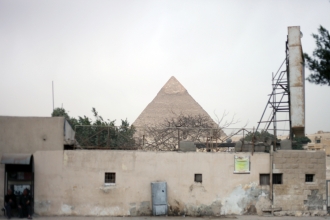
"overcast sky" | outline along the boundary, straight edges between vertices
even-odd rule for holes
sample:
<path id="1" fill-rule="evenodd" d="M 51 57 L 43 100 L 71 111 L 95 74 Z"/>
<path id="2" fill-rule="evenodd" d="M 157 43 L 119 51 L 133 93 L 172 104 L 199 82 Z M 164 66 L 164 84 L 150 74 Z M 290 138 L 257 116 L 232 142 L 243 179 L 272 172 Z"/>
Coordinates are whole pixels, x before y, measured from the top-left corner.
<path id="1" fill-rule="evenodd" d="M 55 107 L 63 107 L 74 117 L 82 115 L 92 116 L 91 110 L 93 106 L 105 118 L 119 121 L 126 118 L 132 123 L 154 97 L 171 76 L 175 76 L 202 107 L 213 117 L 215 112 L 220 115 L 225 109 L 242 121 L 237 127 L 248 121 L 248 127 L 256 126 L 268 99 L 271 88 L 271 80 L 272 72 L 276 72 L 285 57 L 285 44 L 288 26 L 300 26 L 303 34 L 302 43 L 304 52 L 311 54 L 316 44 L 311 35 L 321 25 L 330 30 L 330 0 L 250 1 L 206 1 L 177 0 L 156 1 L 114 1 L 104 0 L 84 1 L 80 0 L 62 1 L 30 1 L 0 0 L 0 115 L 21 116 L 50 116 L 52 109 L 52 80 L 55 85 Z M 306 82 L 306 133 L 310 134 L 321 130 L 330 131 L 330 87 L 314 85 Z"/>

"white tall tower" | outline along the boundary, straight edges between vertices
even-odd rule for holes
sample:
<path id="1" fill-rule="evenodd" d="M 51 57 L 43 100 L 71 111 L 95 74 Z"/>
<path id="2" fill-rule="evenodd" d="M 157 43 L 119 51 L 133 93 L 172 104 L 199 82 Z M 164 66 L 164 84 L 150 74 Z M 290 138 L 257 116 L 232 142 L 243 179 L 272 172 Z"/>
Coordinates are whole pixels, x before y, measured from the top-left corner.
<path id="1" fill-rule="evenodd" d="M 288 47 L 289 55 L 288 53 L 289 65 L 289 77 L 290 99 L 290 112 L 292 132 L 295 137 L 305 136 L 305 84 L 304 61 L 301 40 L 302 35 L 299 26 L 292 26 L 288 28 Z"/>

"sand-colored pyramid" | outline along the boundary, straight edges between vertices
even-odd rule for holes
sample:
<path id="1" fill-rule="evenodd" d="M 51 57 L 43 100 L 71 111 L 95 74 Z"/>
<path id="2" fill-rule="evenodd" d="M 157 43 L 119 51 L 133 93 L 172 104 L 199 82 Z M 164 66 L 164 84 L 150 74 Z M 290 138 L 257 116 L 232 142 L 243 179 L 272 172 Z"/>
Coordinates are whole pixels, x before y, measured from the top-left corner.
<path id="1" fill-rule="evenodd" d="M 168 81 L 162 88 L 158 93 L 156 97 L 152 100 L 135 121 L 133 124 L 137 129 L 147 126 L 156 126 L 161 123 L 166 119 L 174 118 L 175 114 L 198 115 L 203 115 L 209 117 L 210 121 L 214 122 L 208 114 L 192 97 L 188 92 L 176 78 L 173 75 Z"/>

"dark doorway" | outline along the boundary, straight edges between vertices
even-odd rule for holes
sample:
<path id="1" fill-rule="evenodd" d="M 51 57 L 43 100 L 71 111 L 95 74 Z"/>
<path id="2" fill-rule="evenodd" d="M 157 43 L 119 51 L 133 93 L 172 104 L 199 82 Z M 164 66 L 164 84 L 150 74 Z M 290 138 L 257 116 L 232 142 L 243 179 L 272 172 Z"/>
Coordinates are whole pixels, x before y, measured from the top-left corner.
<path id="1" fill-rule="evenodd" d="M 9 187 L 17 198 L 17 203 L 18 205 L 19 198 L 22 194 L 25 188 L 27 189 L 29 194 L 32 198 L 32 202 L 34 198 L 34 173 L 33 156 L 30 154 L 4 154 L 1 159 L 1 163 L 5 165 L 4 188 L 4 195 L 6 195 Z M 33 213 L 33 202 L 31 206 Z"/>

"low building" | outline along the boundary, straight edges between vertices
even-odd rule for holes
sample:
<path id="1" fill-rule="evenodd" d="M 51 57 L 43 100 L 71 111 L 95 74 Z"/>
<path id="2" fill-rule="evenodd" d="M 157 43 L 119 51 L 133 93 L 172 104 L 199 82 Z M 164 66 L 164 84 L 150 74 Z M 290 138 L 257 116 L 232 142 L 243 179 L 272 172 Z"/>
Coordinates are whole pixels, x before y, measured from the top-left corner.
<path id="1" fill-rule="evenodd" d="M 168 215 L 215 216 L 233 214 L 261 214 L 268 211 L 273 207 L 276 215 L 326 215 L 327 203 L 325 169 L 325 151 L 306 151 L 280 150 L 273 153 L 273 160 L 270 153 L 260 152 L 188 152 L 169 152 L 128 150 L 73 150 L 66 146 L 72 142 L 73 131 L 63 118 L 0 117 L 0 155 L 1 159 L 0 176 L 4 177 L 5 181 L 0 181 L 0 199 L 3 204 L 6 188 L 14 188 L 17 196 L 24 187 L 29 188 L 34 200 L 33 206 L 36 214 L 44 215 L 131 216 L 152 215 L 153 201 L 151 191 L 151 182 L 167 182 L 167 197 Z"/>
<path id="2" fill-rule="evenodd" d="M 306 135 L 311 141 L 311 143 L 308 143 L 307 148 L 309 150 L 321 150 L 325 151 L 327 156 L 330 156 L 330 132 L 327 132 L 319 131 L 315 134 Z"/>

